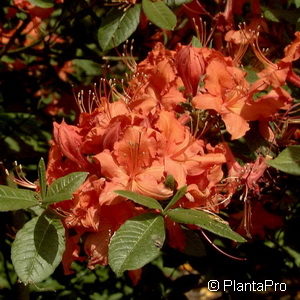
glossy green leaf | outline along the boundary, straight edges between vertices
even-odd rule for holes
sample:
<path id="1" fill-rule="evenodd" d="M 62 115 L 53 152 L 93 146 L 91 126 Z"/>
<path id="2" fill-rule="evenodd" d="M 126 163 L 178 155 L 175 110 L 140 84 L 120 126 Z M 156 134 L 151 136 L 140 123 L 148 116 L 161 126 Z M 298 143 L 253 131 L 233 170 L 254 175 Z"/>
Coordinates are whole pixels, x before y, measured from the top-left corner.
<path id="1" fill-rule="evenodd" d="M 164 212 L 168 210 L 178 202 L 176 201 L 178 201 L 185 195 L 187 190 L 187 186 L 183 186 L 185 187 L 180 188 L 173 197 L 165 208 L 164 211 Z"/>
<path id="2" fill-rule="evenodd" d="M 109 264 L 115 273 L 119 276 L 125 271 L 139 269 L 157 257 L 165 239 L 164 220 L 162 216 L 156 214 L 149 213 L 143 214 L 128 220 L 116 231 L 111 240 L 109 247 Z"/>
<path id="3" fill-rule="evenodd" d="M 264 10 L 263 14 L 266 19 L 273 22 L 280 22 L 280 20 L 276 14 L 274 10 L 269 9 L 265 9 L 267 10 Z"/>
<path id="4" fill-rule="evenodd" d="M 85 180 L 88 174 L 87 172 L 74 172 L 70 174 L 69 174 L 54 181 L 48 188 L 47 194 L 43 202 L 49 204 L 65 200 L 67 200 L 71 199 L 73 194 L 80 186 Z"/>
<path id="5" fill-rule="evenodd" d="M 38 194 L 35 192 L 29 190 L 13 188 L 7 186 L 1 185 L 0 186 L 0 211 L 10 211 L 15 210 L 24 209 L 35 206 L 39 204 L 38 199 Z"/>
<path id="6" fill-rule="evenodd" d="M 112 9 L 104 18 L 100 27 L 98 31 L 98 40 L 101 47 L 104 51 L 116 47 L 123 42 L 127 40 L 136 29 L 139 23 L 140 14 L 141 8 L 140 4 L 137 4 L 132 7 L 124 11 L 117 9 Z"/>
<path id="7" fill-rule="evenodd" d="M 130 191 L 118 190 L 117 190 L 113 192 L 121 196 L 131 200 L 138 204 L 145 206 L 152 209 L 156 209 L 163 210 L 159 202 L 156 200 L 152 198 L 141 195 Z"/>
<path id="8" fill-rule="evenodd" d="M 11 257 L 16 272 L 20 280 L 26 284 L 39 282 L 45 279 L 52 274 L 61 261 L 65 249 L 64 228 L 60 220 L 58 219 L 52 219 L 44 214 L 40 216 L 32 219 L 24 225 L 22 229 L 18 231 L 15 240 L 12 245 Z"/>
<path id="9" fill-rule="evenodd" d="M 46 170 L 44 160 L 45 159 L 41 158 L 38 165 L 38 175 L 40 187 L 41 198 L 44 199 L 45 199 L 46 194 L 47 190 L 46 177 Z"/>
<path id="10" fill-rule="evenodd" d="M 37 6 L 43 8 L 50 8 L 54 6 L 54 0 L 28 0 L 29 2 L 35 6 Z"/>
<path id="11" fill-rule="evenodd" d="M 201 227 L 202 228 L 214 233 L 214 234 L 233 240 L 237 242 L 247 242 L 244 238 L 237 233 L 232 230 L 228 224 L 224 220 L 217 216 L 200 210 L 185 209 L 181 208 L 175 208 L 177 209 L 170 210 L 166 212 L 166 215 L 174 221 L 179 223 L 188 224 L 193 224 Z"/>
<path id="12" fill-rule="evenodd" d="M 143 10 L 149 20 L 154 24 L 159 27 L 163 29 L 172 30 L 175 28 L 177 21 L 176 15 L 168 7 L 163 1 L 159 1 L 143 0 L 142 3 Z"/>
<path id="13" fill-rule="evenodd" d="M 192 39 L 191 43 L 193 47 L 200 48 L 202 47 L 202 44 L 200 40 L 195 36 L 193 36 Z"/>
<path id="14" fill-rule="evenodd" d="M 269 165 L 286 173 L 293 175 L 300 175 L 300 145 L 294 145 L 288 147 L 281 152 L 275 159 L 268 161 L 268 165 Z"/>
<path id="15" fill-rule="evenodd" d="M 299 11 L 297 10 L 290 10 L 279 8 L 274 8 L 274 9 L 267 6 L 263 6 L 263 4 L 261 7 L 263 16 L 268 20 L 274 22 L 280 23 L 283 20 L 291 24 L 296 24 L 294 23 L 298 22 L 299 16 Z"/>
<path id="16" fill-rule="evenodd" d="M 183 4 L 185 4 L 190 2 L 193 0 L 165 0 L 165 2 L 168 6 L 172 7 L 179 6 Z"/>

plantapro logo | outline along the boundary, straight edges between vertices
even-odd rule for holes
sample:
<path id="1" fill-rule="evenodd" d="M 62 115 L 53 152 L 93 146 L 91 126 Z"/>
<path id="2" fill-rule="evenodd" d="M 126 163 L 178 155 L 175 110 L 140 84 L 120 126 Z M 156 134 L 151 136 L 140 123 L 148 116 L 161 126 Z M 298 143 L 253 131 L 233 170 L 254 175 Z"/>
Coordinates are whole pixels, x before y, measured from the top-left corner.
<path id="1" fill-rule="evenodd" d="M 265 280 L 261 282 L 254 282 L 256 281 L 248 282 L 239 282 L 235 280 L 225 280 L 221 281 L 215 280 L 210 280 L 208 283 L 208 289 L 211 291 L 223 291 L 230 290 L 236 292 L 264 292 L 270 289 L 275 291 L 279 291 L 283 292 L 286 291 L 287 287 L 286 283 L 279 283 L 275 282 L 272 280 Z"/>

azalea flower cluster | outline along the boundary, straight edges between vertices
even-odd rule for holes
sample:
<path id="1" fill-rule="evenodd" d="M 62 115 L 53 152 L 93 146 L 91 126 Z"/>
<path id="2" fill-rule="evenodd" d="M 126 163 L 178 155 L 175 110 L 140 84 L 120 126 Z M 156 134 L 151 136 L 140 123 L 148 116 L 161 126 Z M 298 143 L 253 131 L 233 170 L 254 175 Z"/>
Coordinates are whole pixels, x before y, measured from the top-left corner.
<path id="1" fill-rule="evenodd" d="M 126 190 L 157 199 L 163 203 L 169 199 L 177 189 L 187 185 L 187 194 L 177 203 L 178 207 L 210 210 L 216 213 L 228 205 L 237 190 L 244 189 L 244 200 L 250 192 L 259 193 L 258 181 L 262 176 L 267 166 L 265 157 L 259 156 L 255 162 L 239 165 L 226 141 L 238 139 L 244 136 L 250 129 L 250 122 L 258 121 L 261 135 L 268 141 L 274 141 L 274 135 L 268 122 L 281 110 L 288 110 L 292 104 L 292 96 L 282 87 L 287 80 L 297 84 L 298 78 L 291 68 L 292 62 L 300 57 L 299 39 L 300 33 L 296 33 L 296 40 L 285 49 L 285 56 L 276 63 L 269 62 L 259 47 L 257 33 L 245 32 L 232 32 L 227 35 L 228 42 L 235 43 L 237 49 L 233 59 L 212 48 L 178 45 L 175 51 L 167 50 L 162 44 L 158 43 L 145 60 L 136 65 L 133 59 L 126 61 L 133 73 L 121 93 L 115 82 L 101 80 L 102 91 L 109 88 L 109 92 L 100 93 L 90 92 L 88 96 L 80 92 L 77 101 L 82 111 L 77 125 L 69 125 L 63 121 L 62 124 L 54 123 L 54 136 L 50 152 L 47 173 L 48 182 L 75 171 L 86 171 L 90 174 L 85 182 L 74 195 L 73 199 L 53 205 L 64 217 L 64 224 L 67 231 L 67 247 L 63 260 L 66 273 L 70 272 L 70 265 L 73 260 L 86 260 L 80 251 L 81 244 L 88 259 L 88 267 L 93 268 L 96 264 L 106 265 L 109 241 L 114 232 L 128 219 L 147 210 L 116 194 L 114 190 Z M 241 54 L 249 44 L 265 67 L 261 72 L 257 73 L 258 79 L 251 84 L 246 79 L 246 73 L 240 65 Z M 179 249 L 184 249 L 185 245 L 184 235 L 179 225 L 166 219 L 169 245 Z"/>

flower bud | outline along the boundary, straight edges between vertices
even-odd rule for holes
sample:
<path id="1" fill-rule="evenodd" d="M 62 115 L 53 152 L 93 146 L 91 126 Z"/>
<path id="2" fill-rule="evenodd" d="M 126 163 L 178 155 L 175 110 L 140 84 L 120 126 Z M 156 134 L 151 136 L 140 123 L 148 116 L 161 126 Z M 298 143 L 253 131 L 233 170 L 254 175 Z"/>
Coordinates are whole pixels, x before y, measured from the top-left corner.
<path id="1" fill-rule="evenodd" d="M 200 78 L 205 72 L 205 62 L 203 57 L 198 48 L 190 46 L 181 46 L 177 52 L 175 59 L 176 66 L 178 73 L 182 80 L 186 90 L 186 93 L 195 96 L 197 93 L 198 86 Z"/>

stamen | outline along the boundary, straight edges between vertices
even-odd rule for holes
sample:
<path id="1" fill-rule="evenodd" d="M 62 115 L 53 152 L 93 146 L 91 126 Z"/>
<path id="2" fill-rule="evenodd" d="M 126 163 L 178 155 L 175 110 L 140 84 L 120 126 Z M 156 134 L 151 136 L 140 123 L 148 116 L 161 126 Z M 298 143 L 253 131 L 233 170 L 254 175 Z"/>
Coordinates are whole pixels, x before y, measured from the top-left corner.
<path id="1" fill-rule="evenodd" d="M 32 189 L 37 189 L 37 185 L 30 181 L 26 178 L 22 168 L 22 165 L 18 165 L 16 161 L 14 163 L 14 171 L 16 174 L 16 178 L 13 173 L 12 179 L 15 183 L 21 186 Z M 10 176 L 9 170 L 5 169 L 5 172 L 7 176 Z"/>
<path id="2" fill-rule="evenodd" d="M 288 124 L 299 124 L 300 122 L 299 111 L 300 113 L 300 103 L 295 103 L 297 104 L 292 105 L 287 111 L 282 114 L 279 114 L 278 117 L 278 121 L 281 123 L 286 124 L 286 128 Z M 273 124 L 276 126 L 277 126 L 275 123 Z"/>
<path id="3" fill-rule="evenodd" d="M 210 244 L 213 248 L 214 248 L 219 252 L 228 257 L 235 260 L 241 261 L 245 261 L 248 259 L 246 258 L 242 258 L 231 255 L 227 253 L 221 249 L 210 240 L 209 238 L 204 232 L 201 228 L 199 228 L 201 232 L 201 233 L 204 237 Z"/>
<path id="4" fill-rule="evenodd" d="M 259 32 L 257 32 L 254 38 L 254 40 L 251 44 L 252 48 L 254 52 L 254 53 L 261 63 L 265 64 L 264 65 L 273 69 L 276 70 L 278 69 L 278 66 L 272 62 L 265 56 L 263 52 L 260 48 L 258 42 Z"/>
<path id="5" fill-rule="evenodd" d="M 124 80 L 122 77 L 121 82 L 122 89 L 123 95 L 124 97 L 125 95 L 125 102 L 128 103 L 129 103 L 129 102 L 131 98 L 127 92 L 124 84 Z"/>
<path id="6" fill-rule="evenodd" d="M 131 80 L 128 80 L 128 82 L 132 80 L 134 80 L 135 86 L 134 84 L 134 89 L 132 89 L 129 87 L 127 95 L 128 94 L 129 96 L 129 102 L 133 103 L 140 94 L 141 89 L 145 88 L 149 83 L 147 80 L 148 75 L 142 72 L 137 72 L 132 75 Z M 125 77 L 129 78 L 129 74 Z"/>
<path id="7" fill-rule="evenodd" d="M 246 28 L 246 24 L 244 23 L 243 23 L 238 26 L 242 36 L 242 41 L 239 45 L 238 51 L 237 52 L 233 60 L 233 62 L 235 65 L 239 65 L 248 48 L 249 44 L 252 40 L 253 38 L 254 32 L 249 30 L 247 32 Z M 250 34 L 250 37 L 248 37 L 247 33 Z"/>
<path id="8" fill-rule="evenodd" d="M 215 24 L 212 28 L 211 26 L 210 32 L 207 38 L 206 37 L 206 42 L 203 44 L 206 46 L 211 42 L 213 34 L 216 28 L 216 26 Z"/>
<path id="9" fill-rule="evenodd" d="M 246 28 L 246 23 L 244 22 L 238 25 L 240 36 L 241 41 L 238 45 L 238 49 L 234 55 L 232 54 L 233 50 L 232 42 L 228 42 L 227 45 L 228 52 L 233 58 L 233 63 L 238 66 L 241 64 L 241 61 L 245 54 L 249 46 L 253 41 L 253 40 L 256 35 L 256 31 L 249 29 Z"/>
<path id="10" fill-rule="evenodd" d="M 198 110 L 197 112 L 197 116 L 196 125 L 194 130 L 193 137 L 196 138 L 199 128 L 200 117 L 199 113 L 200 114 Z M 193 132 L 193 128 L 191 128 L 191 132 Z"/>
<path id="11" fill-rule="evenodd" d="M 247 236 L 247 237 L 252 238 L 250 231 L 250 228 L 252 224 L 251 219 L 251 204 L 249 200 L 247 199 L 248 197 L 248 188 L 246 184 L 245 186 L 245 194 L 241 196 L 241 198 L 244 202 L 244 215 L 242 223 Z M 250 172 L 249 173 L 250 175 Z"/>
<path id="12" fill-rule="evenodd" d="M 192 18 L 192 21 L 195 28 L 197 38 L 200 40 L 201 43 L 200 30 L 199 32 L 199 27 L 196 23 L 195 18 Z"/>
<path id="13" fill-rule="evenodd" d="M 208 47 L 207 46 L 211 40 L 213 34 L 215 30 L 215 26 L 213 26 L 210 30 L 208 37 L 207 34 L 207 25 L 206 21 L 202 21 L 204 20 L 200 17 L 199 19 L 200 29 L 199 31 L 199 27 L 196 22 L 195 18 L 192 18 L 193 25 L 194 25 L 197 37 L 200 41 L 202 46 L 204 47 Z"/>
<path id="14" fill-rule="evenodd" d="M 107 1 L 103 4 L 106 6 L 114 6 L 118 8 L 119 10 L 123 10 L 124 12 L 130 8 L 134 3 L 135 5 L 135 0 L 109 0 L 112 2 Z"/>
<path id="15" fill-rule="evenodd" d="M 101 92 L 100 94 L 100 98 L 98 97 L 97 90 L 97 85 L 95 82 L 93 86 L 93 92 L 94 90 L 93 94 L 94 100 L 98 108 L 99 107 L 101 106 L 100 100 L 101 96 Z"/>
<path id="16" fill-rule="evenodd" d="M 133 72 L 136 72 L 137 63 L 136 63 L 134 55 L 133 57 L 133 53 L 134 45 L 133 47 L 134 41 L 134 39 L 132 39 L 130 43 L 130 45 L 128 39 L 123 46 L 123 51 L 122 55 L 123 61 L 128 68 Z"/>
<path id="17" fill-rule="evenodd" d="M 198 139 L 202 137 L 206 131 L 208 127 L 209 122 L 206 120 L 202 129 L 202 130 L 198 136 Z"/>
<path id="18" fill-rule="evenodd" d="M 115 80 L 112 80 L 108 83 L 105 78 L 100 78 L 99 90 L 97 92 L 97 85 L 98 84 L 94 83 L 93 88 L 93 90 L 88 90 L 88 95 L 86 100 L 86 94 L 83 89 L 76 93 L 74 87 L 73 88 L 73 94 L 81 113 L 87 113 L 91 114 L 94 109 L 98 107 L 104 107 L 105 110 L 109 109 L 109 99 L 112 93 L 111 88 L 115 89 L 114 88 L 114 84 L 110 84 Z M 110 87 L 111 86 L 109 94 L 107 96 L 107 89 L 106 87 L 107 83 Z M 106 95 L 105 98 L 102 94 Z"/>

